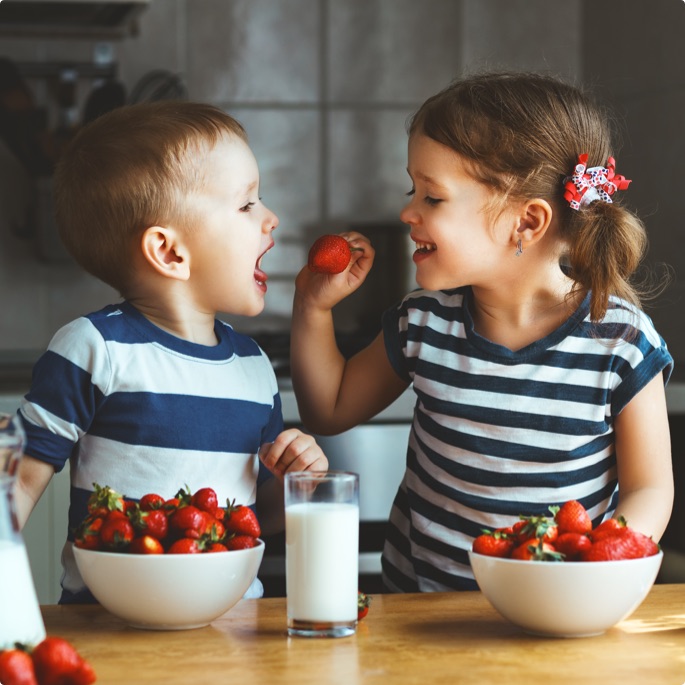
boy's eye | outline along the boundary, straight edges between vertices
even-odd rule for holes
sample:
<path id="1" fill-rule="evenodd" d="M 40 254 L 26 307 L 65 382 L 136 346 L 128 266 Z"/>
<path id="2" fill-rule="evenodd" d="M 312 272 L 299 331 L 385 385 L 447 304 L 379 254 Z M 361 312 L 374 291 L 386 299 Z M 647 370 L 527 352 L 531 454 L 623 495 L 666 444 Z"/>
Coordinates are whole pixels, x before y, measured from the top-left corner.
<path id="1" fill-rule="evenodd" d="M 255 203 L 253 202 L 248 202 L 247 204 L 240 208 L 239 212 L 249 212 L 252 207 L 253 207 Z"/>
<path id="2" fill-rule="evenodd" d="M 406 196 L 413 196 L 415 194 L 415 190 L 414 188 L 410 188 L 412 189 L 406 193 Z"/>

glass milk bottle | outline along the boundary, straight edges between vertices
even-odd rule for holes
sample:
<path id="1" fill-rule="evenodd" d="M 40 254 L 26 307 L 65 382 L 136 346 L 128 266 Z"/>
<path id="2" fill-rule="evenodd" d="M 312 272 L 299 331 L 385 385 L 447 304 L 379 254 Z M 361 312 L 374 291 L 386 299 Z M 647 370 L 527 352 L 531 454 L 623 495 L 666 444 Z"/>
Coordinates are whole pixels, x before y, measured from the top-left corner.
<path id="1" fill-rule="evenodd" d="M 26 550 L 19 528 L 14 502 L 14 489 L 19 461 L 23 452 L 24 442 L 24 434 L 20 421 L 17 417 L 0 414 L 0 649 L 13 647 L 16 642 L 34 646 L 44 639 L 46 634 L 36 595 Z"/>

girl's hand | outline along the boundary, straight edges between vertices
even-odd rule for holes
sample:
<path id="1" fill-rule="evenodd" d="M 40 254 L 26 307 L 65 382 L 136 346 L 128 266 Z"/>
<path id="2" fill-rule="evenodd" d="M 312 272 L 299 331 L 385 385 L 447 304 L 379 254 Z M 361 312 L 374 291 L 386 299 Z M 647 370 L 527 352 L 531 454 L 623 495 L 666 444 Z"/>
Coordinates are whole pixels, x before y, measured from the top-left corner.
<path id="1" fill-rule="evenodd" d="M 328 470 L 328 460 L 321 449 L 312 436 L 294 428 L 285 430 L 277 436 L 273 443 L 264 444 L 260 449 L 259 457 L 262 462 L 278 479 L 282 481 L 286 473 L 311 470 L 324 472 Z"/>
<path id="2" fill-rule="evenodd" d="M 346 232 L 339 234 L 349 242 L 350 246 L 361 250 L 353 250 L 349 265 L 342 273 L 333 275 L 312 273 L 306 265 L 296 277 L 296 298 L 302 303 L 309 307 L 313 307 L 322 310 L 330 310 L 339 302 L 360 287 L 366 278 L 372 266 L 375 252 L 369 240 L 361 234 L 356 232 Z"/>

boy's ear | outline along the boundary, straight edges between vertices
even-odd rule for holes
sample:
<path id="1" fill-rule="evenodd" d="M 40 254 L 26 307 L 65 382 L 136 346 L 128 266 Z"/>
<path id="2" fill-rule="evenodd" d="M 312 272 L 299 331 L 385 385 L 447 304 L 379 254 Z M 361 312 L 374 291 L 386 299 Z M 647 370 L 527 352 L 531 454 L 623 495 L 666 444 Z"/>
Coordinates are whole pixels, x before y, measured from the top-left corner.
<path id="1" fill-rule="evenodd" d="M 552 221 L 553 211 L 551 206 L 546 200 L 539 198 L 535 198 L 524 203 L 518 218 L 518 226 L 513 237 L 515 244 L 519 239 L 523 241 L 524 245 L 530 245 L 536 243 L 544 236 Z"/>
<path id="2" fill-rule="evenodd" d="M 188 280 L 190 273 L 188 255 L 177 231 L 170 227 L 153 226 L 146 229 L 141 240 L 141 251 L 147 262 L 160 274 L 166 277 L 181 280 Z"/>

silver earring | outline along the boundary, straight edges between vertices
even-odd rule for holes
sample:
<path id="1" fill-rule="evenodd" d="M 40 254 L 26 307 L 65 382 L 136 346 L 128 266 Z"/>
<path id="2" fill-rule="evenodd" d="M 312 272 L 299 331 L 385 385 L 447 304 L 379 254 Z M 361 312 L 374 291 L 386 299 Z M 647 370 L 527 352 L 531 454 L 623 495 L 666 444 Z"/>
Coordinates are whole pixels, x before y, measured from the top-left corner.
<path id="1" fill-rule="evenodd" d="M 517 248 L 515 254 L 517 257 L 522 255 L 523 253 L 522 242 L 520 238 L 517 243 Z"/>

